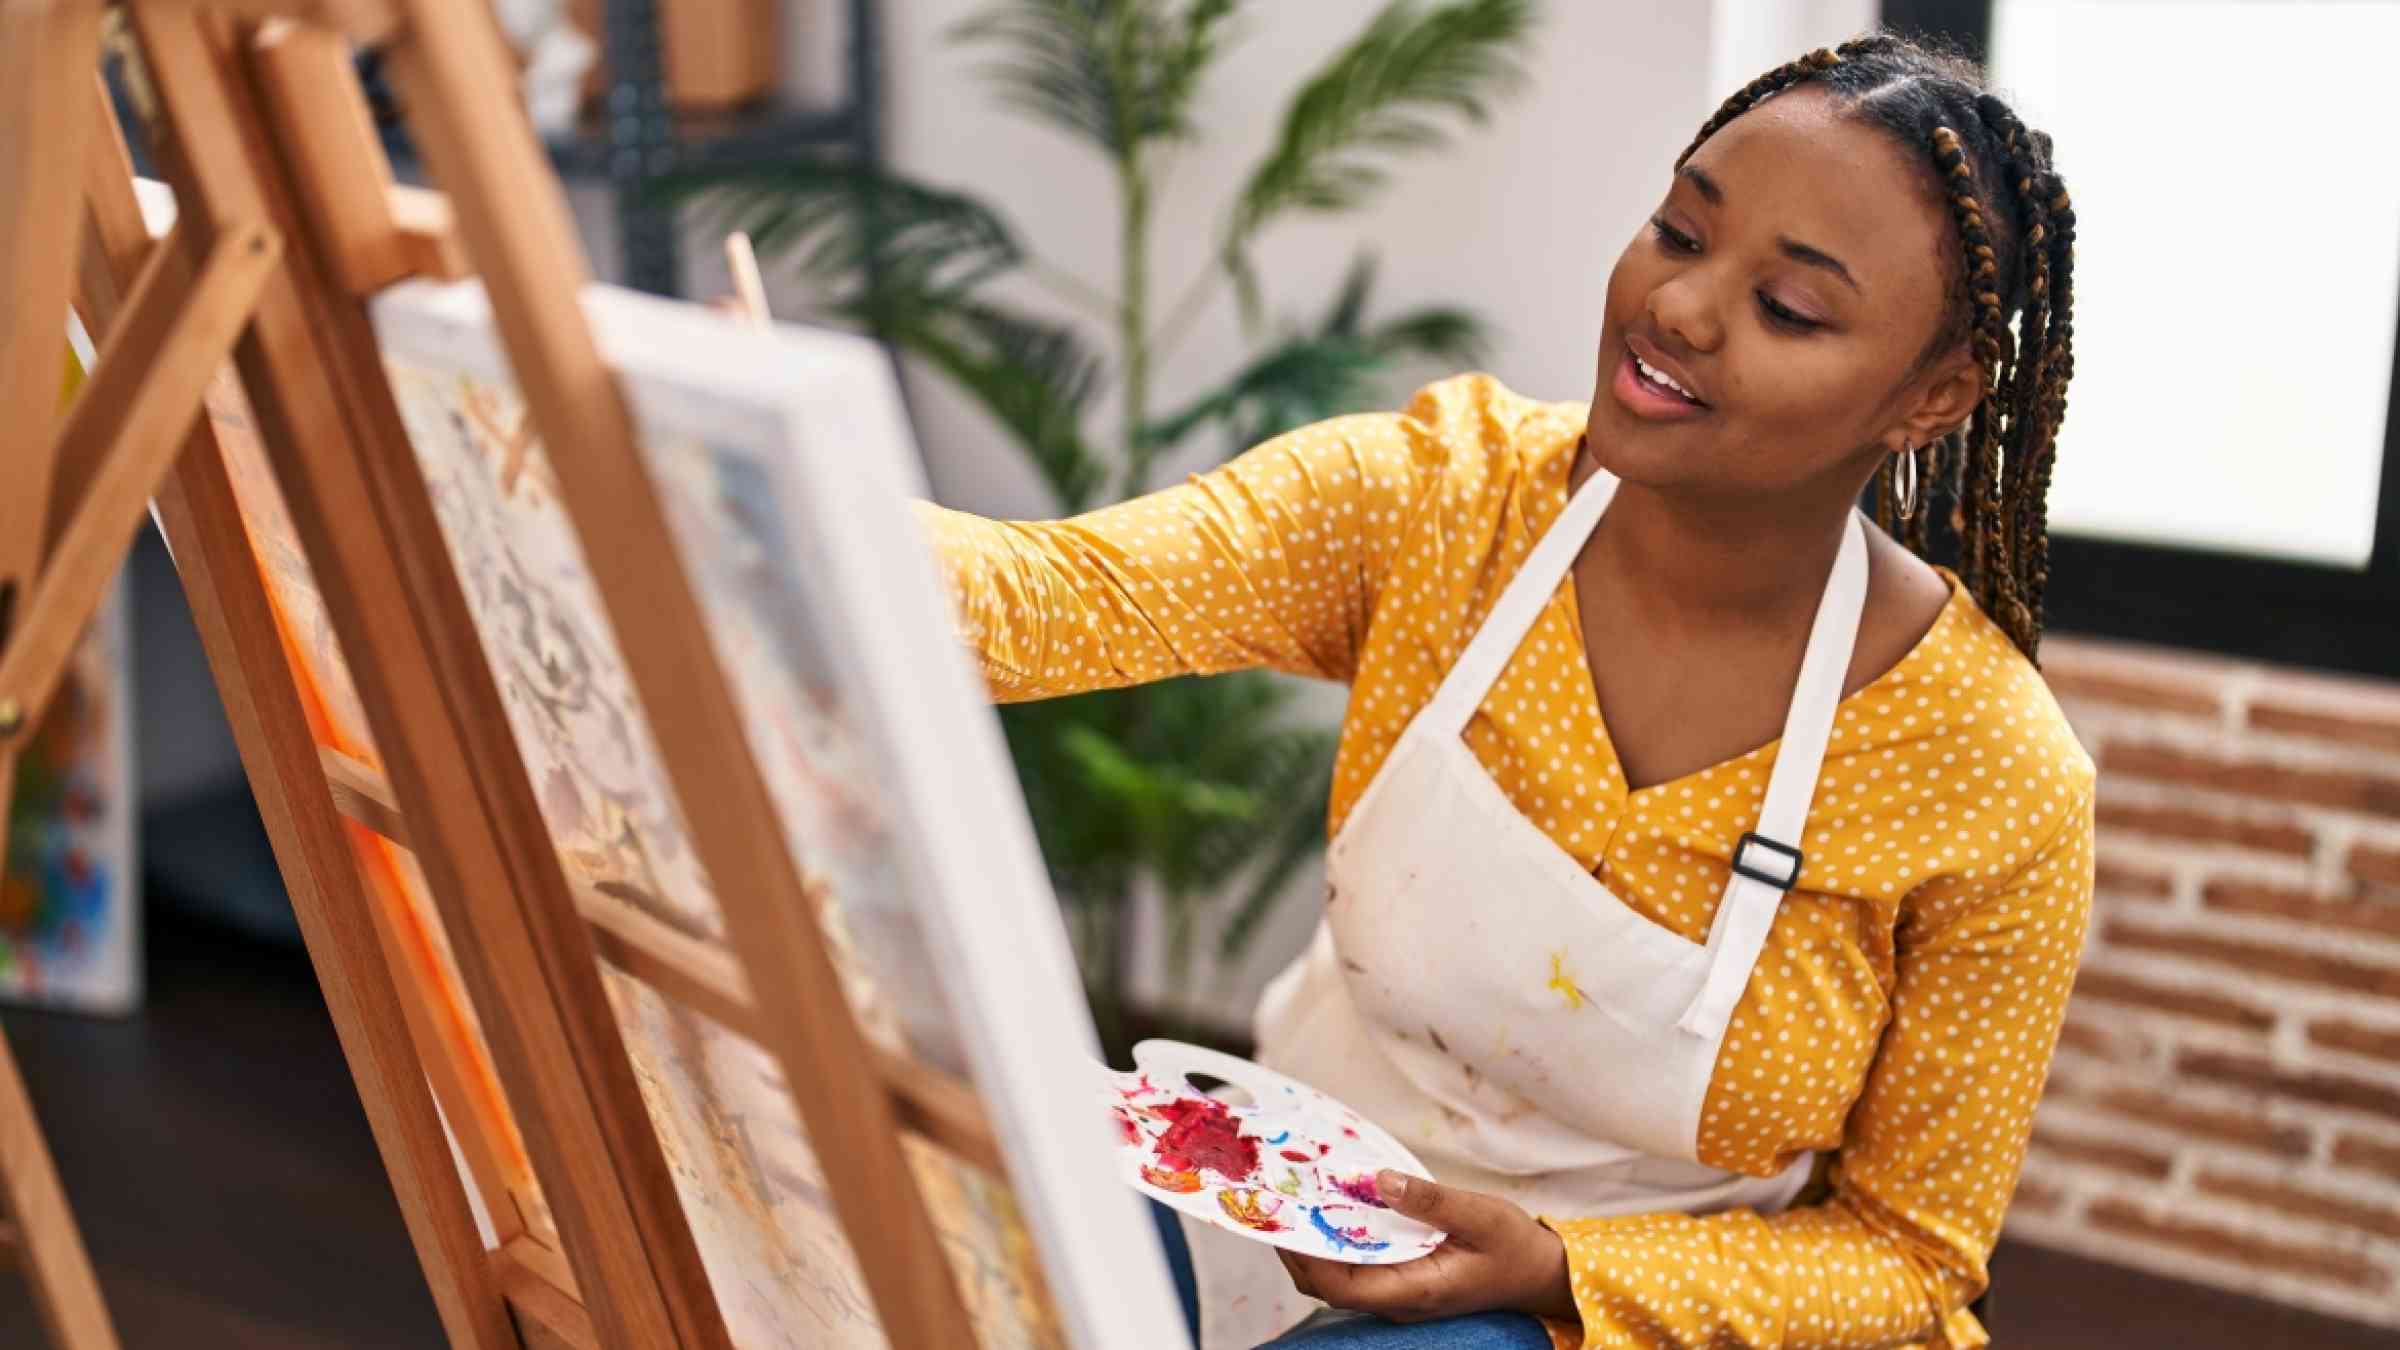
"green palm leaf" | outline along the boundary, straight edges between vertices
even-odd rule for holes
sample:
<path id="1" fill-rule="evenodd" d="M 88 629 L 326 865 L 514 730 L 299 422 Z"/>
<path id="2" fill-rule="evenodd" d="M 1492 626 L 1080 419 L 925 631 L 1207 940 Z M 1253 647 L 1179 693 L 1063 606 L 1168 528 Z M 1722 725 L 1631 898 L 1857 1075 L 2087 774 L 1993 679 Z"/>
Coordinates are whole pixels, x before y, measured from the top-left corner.
<path id="1" fill-rule="evenodd" d="M 1362 250 L 1354 258 L 1343 280 L 1318 327 L 1320 335 L 1356 336 L 1360 331 L 1369 297 L 1379 269 L 1379 264 L 1374 252 Z"/>
<path id="2" fill-rule="evenodd" d="M 1087 408 L 1100 382 L 1101 364 L 1071 328 L 1026 316 L 981 300 L 926 303 L 921 296 L 886 294 L 873 305 L 854 308 L 852 314 L 869 322 L 887 339 L 927 360 L 967 391 L 1014 434 L 1042 474 L 1062 511 L 1072 515 L 1089 507 L 1109 474 L 1106 462 L 1085 440 L 1082 428 Z"/>
<path id="3" fill-rule="evenodd" d="M 1278 893 L 1293 871 L 1321 848 L 1334 736 L 1320 727 L 1292 724 L 1287 713 L 1294 686 L 1289 680 L 1254 672 L 1166 684 L 1148 690 L 1143 719 L 1127 751 L 1150 765 L 1173 765 L 1172 777 L 1197 808 L 1163 814 L 1145 861 L 1168 899 L 1170 969 L 1178 985 L 1189 972 L 1193 927 L 1210 900 L 1233 878 L 1251 878 L 1239 902 L 1243 909 L 1264 906 L 1257 892 Z"/>
<path id="4" fill-rule="evenodd" d="M 1468 311 L 1452 307 L 1429 307 L 1369 326 L 1365 314 L 1378 267 L 1374 255 L 1363 252 L 1355 258 L 1316 332 L 1323 338 L 1357 338 L 1379 357 L 1388 360 L 1423 359 L 1454 367 L 1479 365 L 1486 357 L 1491 337 L 1483 322 Z"/>
<path id="5" fill-rule="evenodd" d="M 1246 948 L 1260 922 L 1272 911 L 1294 874 L 1327 846 L 1327 813 L 1337 737 L 1329 731 L 1311 730 L 1291 733 L 1307 739 L 1306 754 L 1298 760 L 1306 770 L 1261 795 L 1267 830 L 1258 845 L 1255 867 L 1243 892 L 1234 902 L 1219 936 L 1218 957 L 1223 960 L 1234 960 Z"/>
<path id="6" fill-rule="evenodd" d="M 1491 344 L 1490 332 L 1478 317 L 1465 310 L 1447 307 L 1428 307 L 1376 325 L 1366 338 L 1368 345 L 1385 359 L 1421 359 L 1455 369 L 1483 364 Z"/>
<path id="7" fill-rule="evenodd" d="M 1355 410 L 1372 400 L 1383 359 L 1362 341 L 1353 338 L 1301 336 L 1287 339 L 1250 361 L 1223 386 L 1155 424 L 1151 436 L 1158 445 L 1176 443 L 1204 424 L 1215 423 L 1225 426 L 1233 449 L 1247 448 L 1322 415 Z"/>
<path id="8" fill-rule="evenodd" d="M 952 39 L 1006 48 L 984 71 L 1009 104 L 1119 156 L 1129 156 L 1143 141 L 1188 135 L 1190 101 L 1200 76 L 1214 60 L 1234 0 L 1195 0 L 1179 7 L 1157 0 L 1007 0 L 953 28 Z"/>
<path id="9" fill-rule="evenodd" d="M 1284 339 L 1246 364 L 1222 386 L 1151 426 L 1152 442 L 1172 445 L 1207 423 L 1223 426 L 1230 450 L 1236 452 L 1313 421 L 1373 406 L 1387 393 L 1388 377 L 1394 364 L 1415 359 L 1454 367 L 1480 364 L 1489 342 L 1482 322 L 1462 309 L 1431 307 L 1371 325 L 1366 318 L 1376 270 L 1373 256 L 1363 253 L 1354 260 L 1314 333 Z"/>
<path id="10" fill-rule="evenodd" d="M 1120 0 L 1013 0 L 961 22 L 952 31 L 953 41 L 1004 44 L 1010 51 L 983 71 L 1010 105 L 1109 148 L 1123 140 L 1127 89 L 1122 86 L 1115 48 L 1126 5 Z"/>
<path id="11" fill-rule="evenodd" d="M 1088 730 L 1104 736 L 1120 735 L 1142 691 L 1129 691 L 1124 695 L 1091 695 L 1005 707 L 1001 718 L 1042 852 L 1060 894 L 1071 902 L 1111 904 L 1123 895 L 1142 859 L 1130 827 L 1131 814 L 1092 782 L 1070 747 Z"/>
<path id="12" fill-rule="evenodd" d="M 1161 110 L 1160 122 L 1170 135 L 1187 136 L 1192 130 L 1189 120 L 1190 105 L 1199 81 L 1216 59 L 1236 4 L 1234 0 L 1194 0 L 1177 19 L 1164 24 L 1164 38 L 1154 49 L 1156 55 L 1149 64 L 1151 96 Z"/>
<path id="13" fill-rule="evenodd" d="M 795 161 L 732 175 L 720 173 L 666 179 L 658 189 L 670 200 L 694 200 L 718 229 L 746 229 L 762 254 L 793 258 L 809 274 L 835 287 L 833 303 L 844 310 L 873 306 L 875 288 L 928 298 L 962 295 L 992 277 L 1018 267 L 1026 257 L 1014 231 L 991 206 L 973 197 L 866 167 L 823 159 Z"/>
<path id="14" fill-rule="evenodd" d="M 791 258 L 826 285 L 822 305 L 925 359 L 971 393 L 1026 446 L 1064 510 L 1077 511 L 1090 504 L 1107 474 L 1105 463 L 1082 438 L 1082 421 L 1101 382 L 1102 364 L 1071 328 L 1010 310 L 979 295 L 984 283 L 1021 265 L 1026 254 L 999 213 L 976 198 L 870 169 L 831 161 L 805 161 L 732 177 L 720 175 L 669 182 L 666 191 L 698 202 L 721 228 L 746 228 L 763 254 Z"/>
<path id="15" fill-rule="evenodd" d="M 1302 88 L 1288 110 L 1277 146 L 1239 194 L 1222 260 L 1245 296 L 1245 308 L 1255 314 L 1256 278 L 1246 245 L 1267 222 L 1288 211 L 1337 212 L 1357 206 L 1385 181 L 1384 156 L 1442 143 L 1446 117 L 1482 122 L 1491 92 L 1522 80 L 1515 53 L 1532 29 L 1532 0 L 1459 0 L 1427 10 L 1414 0 L 1393 0 L 1357 39 Z"/>

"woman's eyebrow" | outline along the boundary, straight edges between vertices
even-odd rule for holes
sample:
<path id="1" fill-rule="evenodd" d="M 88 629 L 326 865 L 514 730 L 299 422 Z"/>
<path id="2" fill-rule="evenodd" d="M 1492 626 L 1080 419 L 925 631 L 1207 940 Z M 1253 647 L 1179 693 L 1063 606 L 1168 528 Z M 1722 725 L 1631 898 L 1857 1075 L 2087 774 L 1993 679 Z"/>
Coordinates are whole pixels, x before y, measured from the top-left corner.
<path id="1" fill-rule="evenodd" d="M 1781 251 L 1788 257 L 1803 264 L 1820 268 L 1836 275 L 1855 291 L 1861 290 L 1854 277 L 1840 260 L 1818 249 L 1787 237 L 1779 237 L 1778 244 Z"/>

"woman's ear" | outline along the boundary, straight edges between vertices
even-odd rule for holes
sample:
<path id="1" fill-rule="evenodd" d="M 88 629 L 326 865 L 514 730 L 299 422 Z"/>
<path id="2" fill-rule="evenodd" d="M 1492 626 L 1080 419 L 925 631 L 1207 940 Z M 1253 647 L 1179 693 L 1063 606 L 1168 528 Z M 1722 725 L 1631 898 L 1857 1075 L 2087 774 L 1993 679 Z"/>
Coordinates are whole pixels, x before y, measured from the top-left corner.
<path id="1" fill-rule="evenodd" d="M 1925 377 L 1915 404 L 1895 428 L 1909 445 L 1923 445 L 1963 426 L 1984 396 L 1986 373 L 1963 344 L 1937 362 Z"/>

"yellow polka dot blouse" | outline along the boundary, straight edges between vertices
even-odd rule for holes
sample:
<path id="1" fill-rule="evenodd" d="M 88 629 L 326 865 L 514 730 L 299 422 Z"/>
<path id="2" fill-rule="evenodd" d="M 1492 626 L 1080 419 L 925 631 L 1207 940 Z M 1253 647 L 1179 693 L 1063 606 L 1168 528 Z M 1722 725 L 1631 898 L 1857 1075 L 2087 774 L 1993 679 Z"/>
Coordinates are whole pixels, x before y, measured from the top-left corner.
<path id="1" fill-rule="evenodd" d="M 2085 935 L 2092 880 L 2093 768 L 2036 672 L 1949 573 L 1953 596 L 1928 634 L 1892 669 L 1841 702 L 1803 843 L 1806 861 L 1733 1017 L 1699 1121 L 1701 1160 L 1763 1177 L 1810 1149 L 1833 1159 L 1789 1211 L 1543 1218 L 1565 1240 L 1582 1326 L 1552 1325 L 1560 1347 L 1987 1345 L 1988 1336 L 1963 1305 L 1986 1285 L 1986 1262 L 2013 1190 Z M 1006 524 L 923 506 L 990 686 L 1001 699 L 1035 698 L 1184 674 L 1263 666 L 1351 684 L 1330 810 L 1337 827 L 1564 502 L 1584 407 L 1526 401 L 1478 375 L 1429 386 L 1400 413 L 1342 417 L 1291 432 L 1183 485 L 1064 522 Z M 1571 580 L 1563 582 L 1464 735 L 1514 804 L 1628 904 L 1694 942 L 1705 942 L 1734 841 L 1756 821 L 1775 747 L 1629 793 L 1596 705 Z"/>

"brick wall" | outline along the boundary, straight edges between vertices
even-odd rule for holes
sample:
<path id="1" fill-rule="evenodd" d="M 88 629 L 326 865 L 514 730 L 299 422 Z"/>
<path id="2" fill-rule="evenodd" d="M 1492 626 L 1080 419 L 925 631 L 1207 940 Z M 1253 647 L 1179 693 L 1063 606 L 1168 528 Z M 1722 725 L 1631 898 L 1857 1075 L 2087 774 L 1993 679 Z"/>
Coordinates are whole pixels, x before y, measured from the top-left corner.
<path id="1" fill-rule="evenodd" d="M 2369 1322 L 2400 1327 L 2400 683 L 2347 680 L 2095 641 L 2059 639 L 2044 645 L 2045 672 L 2100 767 L 2098 882 L 2091 936 L 2009 1229 L 2011 1237 Z"/>

